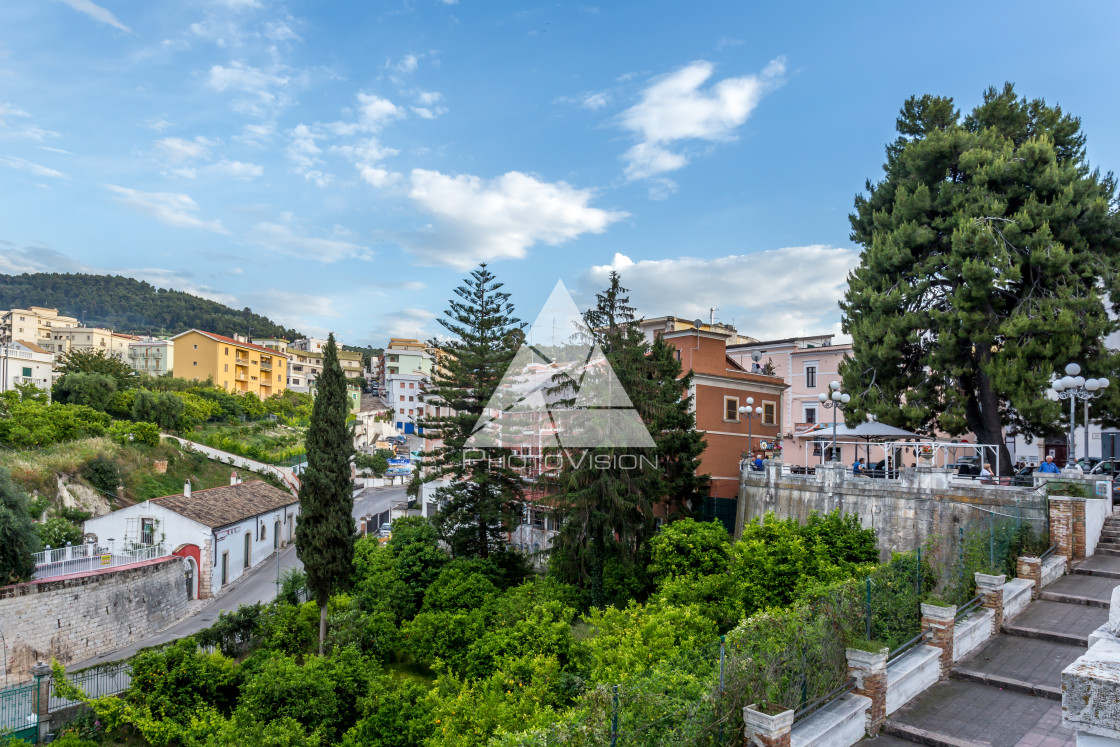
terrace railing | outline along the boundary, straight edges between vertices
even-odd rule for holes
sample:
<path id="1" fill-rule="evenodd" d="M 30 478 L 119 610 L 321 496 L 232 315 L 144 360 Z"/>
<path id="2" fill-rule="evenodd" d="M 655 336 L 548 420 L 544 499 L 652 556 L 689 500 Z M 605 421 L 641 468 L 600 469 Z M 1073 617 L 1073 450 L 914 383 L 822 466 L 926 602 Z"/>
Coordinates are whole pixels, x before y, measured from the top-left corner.
<path id="1" fill-rule="evenodd" d="M 148 545 L 129 550 L 110 550 L 91 543 L 43 550 L 34 554 L 35 569 L 33 575 L 34 580 L 107 569 L 169 556 L 170 550 L 163 544 Z"/>

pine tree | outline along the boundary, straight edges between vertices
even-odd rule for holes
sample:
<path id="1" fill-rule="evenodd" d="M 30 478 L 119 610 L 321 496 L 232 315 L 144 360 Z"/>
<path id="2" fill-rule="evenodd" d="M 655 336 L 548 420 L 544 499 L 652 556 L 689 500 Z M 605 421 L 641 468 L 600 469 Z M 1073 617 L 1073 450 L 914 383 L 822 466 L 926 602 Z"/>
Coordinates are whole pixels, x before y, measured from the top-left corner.
<path id="1" fill-rule="evenodd" d="M 348 590 L 352 579 L 354 545 L 357 534 L 353 514 L 350 458 L 353 453 L 353 440 L 347 424 L 348 407 L 345 376 L 337 358 L 337 347 L 332 332 L 323 353 L 323 369 L 317 380 L 317 391 L 306 439 L 307 466 L 302 476 L 299 493 L 300 515 L 295 537 L 297 553 L 305 568 L 308 588 L 313 592 L 320 609 L 320 630 L 319 653 L 324 655 L 327 624 L 327 605 L 331 593 Z"/>
<path id="2" fill-rule="evenodd" d="M 1089 170 L 1079 120 L 1040 100 L 1019 99 L 1009 83 L 1002 90 L 988 89 L 980 106 L 962 120 L 951 99 L 928 96 L 907 100 L 897 121 L 899 137 L 887 147 L 886 177 L 855 199 L 852 239 L 863 247 L 860 265 L 851 273 L 843 307 L 843 330 L 852 335 L 854 355 L 840 366 L 846 389 L 856 395 L 847 417 L 859 419 L 867 411 L 885 422 L 915 430 L 974 433 L 981 443 L 998 444 L 1002 465 L 1010 465 L 1002 430 L 1005 423 L 1028 435 L 1046 435 L 1061 418 L 1060 406 L 1043 395 L 1052 375 L 1070 361 L 1081 363 L 1086 377 L 1110 375 L 1120 361 L 1103 340 L 1116 326 L 1107 313 L 1103 293 L 1110 293 L 1114 310 L 1120 310 L 1120 225 L 1113 177 Z M 1118 413 L 1120 387 L 1111 387 L 1095 409 Z"/>
<path id="3" fill-rule="evenodd" d="M 424 454 L 425 480 L 448 479 L 451 484 L 436 490 L 436 500 L 442 505 L 433 522 L 454 555 L 486 557 L 503 546 L 513 518 L 518 514 L 522 491 L 521 481 L 512 467 L 512 451 L 507 448 L 488 448 L 483 452 L 473 452 L 465 447 L 523 338 L 508 295 L 483 262 L 454 292 L 460 300 L 452 299 L 439 322 L 453 337 L 450 341 L 432 341 L 432 345 L 440 350 L 431 381 L 423 396 L 426 410 L 450 408 L 451 414 L 427 415 L 419 422 L 425 437 L 439 442 L 438 447 Z"/>
<path id="4" fill-rule="evenodd" d="M 682 370 L 672 347 L 658 339 L 651 347 L 635 321 L 635 314 L 617 273 L 611 272 L 609 288 L 597 295 L 596 306 L 584 315 L 585 322 L 655 443 L 653 449 L 607 446 L 591 449 L 589 454 L 565 459 L 552 498 L 562 527 L 554 539 L 550 562 L 554 573 L 589 590 L 591 606 L 601 607 L 611 601 L 605 584 L 606 568 L 613 560 L 631 568 L 638 566 L 655 527 L 655 513 L 659 510 L 672 517 L 685 516 L 702 496 L 703 477 L 695 474 L 704 443 L 696 428 L 687 393 L 691 375 L 679 379 Z M 573 395 L 578 382 L 563 379 L 556 388 Z M 577 398 L 571 395 L 557 404 L 573 406 Z M 580 388 L 594 385 L 586 372 Z M 618 459 L 625 454 L 635 459 Z"/>

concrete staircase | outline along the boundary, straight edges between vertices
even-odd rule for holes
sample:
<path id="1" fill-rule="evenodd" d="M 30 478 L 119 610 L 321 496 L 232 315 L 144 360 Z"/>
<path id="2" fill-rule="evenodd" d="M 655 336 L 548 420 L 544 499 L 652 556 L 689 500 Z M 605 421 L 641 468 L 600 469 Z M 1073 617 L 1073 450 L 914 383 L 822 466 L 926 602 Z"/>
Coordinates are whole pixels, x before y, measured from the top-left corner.
<path id="1" fill-rule="evenodd" d="M 1116 557 L 1120 557 L 1120 516 L 1115 514 L 1106 518 L 1096 550 L 1097 554 Z"/>
<path id="2" fill-rule="evenodd" d="M 950 678 L 934 686 L 888 717 L 880 737 L 866 742 L 878 743 L 876 747 L 901 747 L 917 743 L 933 747 L 1058 747 L 1076 744 L 1075 734 L 1061 725 L 1061 671 L 1086 651 L 1088 635 L 1107 620 L 1112 589 L 1120 583 L 1120 521 L 1110 517 L 1106 529 L 1117 550 L 1098 554 L 1079 564 L 1074 572 L 1045 587 L 1039 598 L 1003 626 L 1002 632 L 952 668 Z"/>

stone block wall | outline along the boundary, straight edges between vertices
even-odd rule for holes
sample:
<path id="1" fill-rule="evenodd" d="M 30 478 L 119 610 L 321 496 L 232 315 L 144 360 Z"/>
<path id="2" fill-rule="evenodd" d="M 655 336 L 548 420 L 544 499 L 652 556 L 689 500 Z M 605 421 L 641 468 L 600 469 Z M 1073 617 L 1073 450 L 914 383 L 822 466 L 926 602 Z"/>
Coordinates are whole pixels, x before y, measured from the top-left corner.
<path id="1" fill-rule="evenodd" d="M 83 575 L 18 584 L 0 588 L 0 616 L 8 649 L 7 670 L 9 682 L 30 678 L 28 672 L 37 660 L 49 661 L 52 656 L 65 665 L 80 662 L 146 638 L 185 617 L 188 610 L 183 558 L 172 556 L 121 569 L 111 569 Z"/>
<path id="2" fill-rule="evenodd" d="M 1065 556 L 1069 564 L 1086 556 L 1086 499 L 1074 497 L 1050 496 L 1049 502 L 1051 543 L 1057 546 L 1057 554 Z"/>

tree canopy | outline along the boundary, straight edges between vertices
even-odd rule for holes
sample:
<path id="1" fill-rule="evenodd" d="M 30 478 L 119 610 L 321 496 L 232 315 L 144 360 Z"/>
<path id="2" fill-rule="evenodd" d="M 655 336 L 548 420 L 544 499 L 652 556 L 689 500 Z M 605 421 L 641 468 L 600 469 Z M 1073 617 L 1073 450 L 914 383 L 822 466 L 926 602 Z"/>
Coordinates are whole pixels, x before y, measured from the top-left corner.
<path id="1" fill-rule="evenodd" d="M 1114 178 L 1089 168 L 1079 120 L 1039 99 L 1020 98 L 1011 84 L 986 90 L 982 103 L 963 119 L 951 99 L 927 95 L 907 100 L 897 120 L 898 138 L 886 147 L 885 178 L 855 198 L 851 238 L 863 248 L 860 264 L 849 276 L 849 288 L 842 302 L 843 329 L 853 337 L 853 356 L 840 367 L 846 389 L 855 395 L 848 419 L 860 419 L 867 411 L 888 423 L 914 430 L 974 433 L 981 443 L 999 444 L 1008 465 L 1001 427 L 1006 424 L 1033 436 L 1051 432 L 1061 416 L 1059 404 L 1042 396 L 1054 374 L 1070 361 L 1081 363 L 1086 377 L 1109 375 L 1120 362 L 1103 340 L 1117 326 L 1109 317 L 1105 299 L 1110 293 L 1114 310 L 1120 309 L 1117 268 L 1120 257 L 1120 227 Z M 1097 404 L 1102 412 L 1116 412 L 1120 386 Z"/>
<path id="2" fill-rule="evenodd" d="M 246 308 L 239 310 L 177 290 L 158 288 L 146 282 L 123 276 L 61 273 L 25 273 L 18 275 L 0 275 L 0 308 L 26 308 L 33 305 L 57 308 L 61 314 L 76 317 L 89 326 L 102 326 L 121 332 L 140 334 L 171 334 L 197 328 L 229 336 L 236 334 L 297 339 L 302 335 Z"/>

